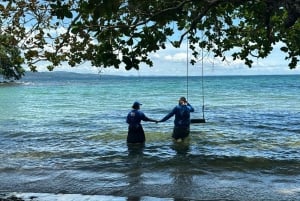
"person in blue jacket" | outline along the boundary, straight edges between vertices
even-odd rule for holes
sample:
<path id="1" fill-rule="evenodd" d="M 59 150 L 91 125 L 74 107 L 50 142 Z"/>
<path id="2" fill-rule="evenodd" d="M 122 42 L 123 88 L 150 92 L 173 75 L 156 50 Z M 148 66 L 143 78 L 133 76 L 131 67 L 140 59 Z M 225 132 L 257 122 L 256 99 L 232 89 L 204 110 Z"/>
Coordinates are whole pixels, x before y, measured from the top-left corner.
<path id="1" fill-rule="evenodd" d="M 173 110 L 162 119 L 158 122 L 162 122 L 166 121 L 175 115 L 174 125 L 172 137 L 173 137 L 173 139 L 179 142 L 183 140 L 184 140 L 184 138 L 188 137 L 190 130 L 190 112 L 194 112 L 194 108 L 188 103 L 185 97 L 181 97 L 177 106 L 174 107 Z"/>
<path id="2" fill-rule="evenodd" d="M 126 121 L 129 125 L 128 128 L 127 143 L 144 143 L 145 141 L 145 134 L 142 125 L 141 126 L 141 121 L 146 121 L 155 122 L 157 123 L 158 121 L 147 117 L 141 110 L 140 112 L 140 105 L 143 105 L 137 101 L 135 102 L 134 102 L 132 106 L 132 110 L 128 113 L 126 120 Z"/>

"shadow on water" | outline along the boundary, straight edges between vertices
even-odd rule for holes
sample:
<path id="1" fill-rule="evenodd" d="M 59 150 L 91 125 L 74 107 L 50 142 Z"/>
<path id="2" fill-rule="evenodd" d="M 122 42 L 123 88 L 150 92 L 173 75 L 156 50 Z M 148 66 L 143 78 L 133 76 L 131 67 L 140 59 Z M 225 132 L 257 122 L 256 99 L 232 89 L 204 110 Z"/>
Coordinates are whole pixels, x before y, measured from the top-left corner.
<path id="1" fill-rule="evenodd" d="M 129 194 L 134 194 L 133 192 L 137 191 L 141 192 L 143 190 L 139 189 L 142 188 L 142 175 L 143 171 L 142 166 L 143 155 L 144 155 L 145 144 L 141 143 L 143 144 L 127 144 L 128 150 L 128 157 L 130 161 L 130 166 L 127 172 L 128 182 L 129 185 L 127 191 L 128 189 Z M 129 201 L 141 201 L 142 197 L 138 195 L 134 196 L 128 196 L 126 200 Z"/>
<path id="2" fill-rule="evenodd" d="M 190 149 L 190 139 L 188 138 L 187 137 L 184 141 L 180 142 L 173 141 L 173 145 L 172 143 L 171 148 L 175 151 L 177 156 L 185 156 L 189 153 Z"/>
<path id="3" fill-rule="evenodd" d="M 175 140 L 171 146 L 171 147 L 176 153 L 175 157 L 174 155 L 174 160 L 176 160 L 178 165 L 177 165 L 173 167 L 170 175 L 171 175 L 173 182 L 172 180 L 172 185 L 170 197 L 171 197 L 175 198 L 172 200 L 177 201 L 184 201 L 188 200 L 183 198 L 189 197 L 192 193 L 190 187 L 193 186 L 193 175 L 188 172 L 187 168 L 190 164 L 190 160 L 189 155 L 191 150 L 190 147 L 190 140 L 191 139 L 187 138 L 184 141 L 180 142 L 175 142 Z"/>
<path id="4" fill-rule="evenodd" d="M 148 155 L 144 153 L 145 149 L 145 144 L 128 144 L 128 157 L 130 161 L 130 166 L 127 172 L 128 182 L 128 186 L 126 191 L 127 201 L 142 201 L 151 200 L 155 198 L 146 196 L 155 196 L 158 191 L 164 191 L 163 195 L 156 195 L 161 198 L 158 200 L 187 201 L 192 199 L 186 199 L 192 193 L 189 187 L 193 185 L 193 175 L 189 173 L 186 169 L 187 162 L 189 164 L 190 144 L 189 139 L 179 143 L 175 142 L 171 143 L 170 148 L 176 152 L 173 159 L 176 164 L 169 164 L 168 168 L 168 172 L 170 172 L 170 177 L 158 178 L 157 179 L 157 175 L 151 173 L 151 176 L 146 176 L 148 171 L 148 167 L 149 163 L 145 162 Z M 161 182 L 155 180 L 161 180 Z M 163 180 L 168 180 L 167 182 Z M 166 197 L 165 199 L 161 197 Z M 182 165 L 175 165 L 180 164 Z"/>
<path id="5" fill-rule="evenodd" d="M 128 156 L 131 157 L 135 157 L 142 156 L 143 154 L 143 152 L 145 148 L 145 144 L 143 143 L 139 143 L 135 144 L 127 144 L 128 150 Z"/>

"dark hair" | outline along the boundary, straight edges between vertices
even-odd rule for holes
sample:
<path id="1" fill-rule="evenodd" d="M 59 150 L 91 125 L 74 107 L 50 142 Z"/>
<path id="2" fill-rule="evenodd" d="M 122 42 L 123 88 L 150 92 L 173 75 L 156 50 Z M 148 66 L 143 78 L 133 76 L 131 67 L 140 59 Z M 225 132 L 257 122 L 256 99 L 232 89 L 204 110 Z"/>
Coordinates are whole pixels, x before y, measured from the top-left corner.
<path id="1" fill-rule="evenodd" d="M 184 97 L 180 97 L 180 100 L 186 102 L 187 102 L 186 98 Z"/>

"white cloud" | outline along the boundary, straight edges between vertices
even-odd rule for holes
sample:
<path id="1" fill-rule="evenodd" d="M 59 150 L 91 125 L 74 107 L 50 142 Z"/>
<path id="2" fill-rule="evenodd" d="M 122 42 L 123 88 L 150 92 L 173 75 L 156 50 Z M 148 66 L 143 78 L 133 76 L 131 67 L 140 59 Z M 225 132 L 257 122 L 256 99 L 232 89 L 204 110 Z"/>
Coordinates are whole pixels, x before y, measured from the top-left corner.
<path id="1" fill-rule="evenodd" d="M 187 53 L 180 52 L 182 53 L 177 53 L 173 55 L 165 55 L 164 58 L 166 61 L 177 62 L 186 62 L 187 58 Z"/>

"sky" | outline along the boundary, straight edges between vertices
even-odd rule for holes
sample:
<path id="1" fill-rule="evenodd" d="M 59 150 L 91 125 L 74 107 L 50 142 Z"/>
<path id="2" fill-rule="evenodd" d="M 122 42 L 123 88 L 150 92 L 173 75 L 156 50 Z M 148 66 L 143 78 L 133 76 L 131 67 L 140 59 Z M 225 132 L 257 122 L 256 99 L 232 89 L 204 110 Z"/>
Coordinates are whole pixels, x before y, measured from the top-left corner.
<path id="1" fill-rule="evenodd" d="M 150 67 L 144 64 L 141 65 L 139 70 L 135 70 L 135 69 L 128 71 L 122 66 L 118 69 L 112 68 L 102 68 L 92 67 L 89 63 L 85 63 L 73 68 L 68 66 L 67 64 L 55 69 L 57 71 L 67 71 L 81 73 L 99 73 L 106 75 L 140 76 L 186 76 L 187 74 L 190 76 L 198 76 L 202 75 L 202 61 L 198 61 L 195 65 L 187 64 L 187 54 L 189 59 L 191 58 L 191 52 L 187 52 L 186 45 L 183 44 L 181 48 L 174 48 L 170 45 L 165 49 L 149 55 L 153 62 L 153 67 Z M 203 71 L 204 76 L 233 75 L 261 75 L 296 74 L 300 74 L 300 68 L 299 63 L 297 69 L 290 70 L 288 66 L 288 61 L 285 60 L 285 54 L 280 51 L 280 45 L 275 46 L 273 51 L 267 58 L 259 59 L 254 58 L 253 66 L 250 68 L 245 65 L 243 61 L 233 61 L 229 55 L 226 61 L 222 61 L 218 58 L 213 58 L 211 54 L 204 52 Z"/>

